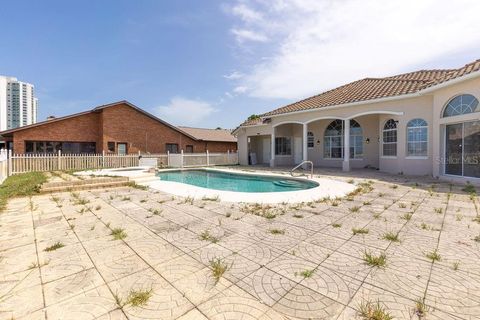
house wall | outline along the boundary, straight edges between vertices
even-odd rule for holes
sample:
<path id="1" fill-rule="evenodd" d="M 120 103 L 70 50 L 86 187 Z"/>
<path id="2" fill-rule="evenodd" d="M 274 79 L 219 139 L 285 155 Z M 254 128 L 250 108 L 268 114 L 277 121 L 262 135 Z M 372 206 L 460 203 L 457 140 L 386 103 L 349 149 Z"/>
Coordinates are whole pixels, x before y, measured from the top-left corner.
<path id="1" fill-rule="evenodd" d="M 95 142 L 98 147 L 101 142 L 99 131 L 99 114 L 95 113 L 88 113 L 86 114 L 56 122 L 47 123 L 44 125 L 30 128 L 13 133 L 13 149 L 15 153 L 25 153 L 25 141 L 50 141 L 87 142 Z"/>
<path id="2" fill-rule="evenodd" d="M 308 150 L 308 159 L 314 161 L 315 165 L 330 167 L 342 167 L 342 160 L 328 160 L 323 158 L 323 137 L 326 126 L 334 119 L 343 119 L 352 117 L 362 125 L 364 139 L 369 136 L 371 143 L 366 145 L 364 141 L 364 158 L 360 160 L 351 160 L 350 163 L 352 168 L 362 168 L 368 165 L 376 167 L 385 172 L 424 175 L 432 175 L 433 144 L 436 142 L 433 138 L 433 95 L 426 95 L 410 98 L 372 103 L 346 107 L 324 108 L 313 111 L 272 117 L 270 124 L 257 127 L 242 128 L 238 133 L 239 142 L 243 135 L 253 135 L 256 131 L 271 134 L 272 126 L 276 126 L 276 137 L 286 133 L 293 134 L 288 124 L 279 125 L 283 123 L 293 122 L 308 123 L 308 130 L 314 131 L 315 141 L 320 140 L 320 144 L 315 143 L 314 149 Z M 428 156 L 423 158 L 411 158 L 406 155 L 406 126 L 409 121 L 416 118 L 421 118 L 427 121 L 429 128 Z M 383 125 L 389 119 L 398 120 L 397 156 L 393 158 L 383 157 L 381 141 Z M 292 157 L 285 157 L 280 159 L 276 155 L 275 165 L 292 164 Z M 386 114 L 389 112 L 403 112 L 403 115 Z M 295 134 L 301 134 L 301 125 L 293 125 L 300 129 Z M 243 152 L 239 144 L 239 152 Z"/>
<path id="3" fill-rule="evenodd" d="M 102 109 L 97 113 L 89 113 L 58 121 L 54 121 L 38 126 L 18 131 L 13 133 L 14 153 L 25 153 L 25 141 L 53 141 L 84 142 L 96 142 L 96 153 L 108 150 L 108 142 L 127 143 L 127 149 L 128 153 L 146 152 L 151 153 L 166 153 L 166 143 L 177 143 L 180 150 L 186 150 L 186 145 L 192 145 L 194 152 L 206 152 L 207 148 L 211 152 L 224 152 L 237 149 L 235 142 L 208 142 L 195 140 L 177 131 L 169 126 L 159 122 L 124 104 L 122 104 Z"/>
<path id="4" fill-rule="evenodd" d="M 476 97 L 480 102 L 480 78 L 468 80 L 439 89 L 432 92 L 433 98 L 433 134 L 434 138 L 432 142 L 433 164 L 433 175 L 438 177 L 443 175 L 443 167 L 442 163 L 444 159 L 444 128 L 446 123 L 455 123 L 469 121 L 480 120 L 480 113 L 473 113 L 454 117 L 442 118 L 444 108 L 449 101 L 456 96 L 462 94 L 470 94 Z M 457 178 L 451 176 L 447 177 L 442 177 L 454 181 L 464 181 L 465 178 Z M 476 179 L 466 178 L 472 180 Z"/>

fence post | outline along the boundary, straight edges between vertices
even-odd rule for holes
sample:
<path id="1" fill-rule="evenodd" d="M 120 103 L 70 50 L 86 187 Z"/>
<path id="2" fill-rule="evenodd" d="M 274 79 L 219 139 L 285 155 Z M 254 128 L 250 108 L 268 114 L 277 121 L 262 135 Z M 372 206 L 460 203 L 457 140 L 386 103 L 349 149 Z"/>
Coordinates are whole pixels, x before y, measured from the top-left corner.
<path id="1" fill-rule="evenodd" d="M 207 148 L 206 153 L 206 163 L 208 167 L 210 165 L 209 156 L 209 152 Z"/>
<path id="2" fill-rule="evenodd" d="M 168 149 L 167 151 L 167 167 L 171 166 L 170 165 L 170 153 Z"/>
<path id="3" fill-rule="evenodd" d="M 12 166 L 12 152 L 10 148 L 8 151 L 8 176 L 11 176 L 12 174 L 13 169 Z"/>
<path id="4" fill-rule="evenodd" d="M 105 166 L 105 152 L 106 151 L 102 150 L 102 168 L 106 167 Z"/>
<path id="5" fill-rule="evenodd" d="M 60 171 L 62 167 L 61 164 L 61 150 L 58 150 L 57 161 L 57 170 Z"/>
<path id="6" fill-rule="evenodd" d="M 230 151 L 228 148 L 227 153 L 227 163 L 229 166 L 231 161 L 230 160 Z"/>
<path id="7" fill-rule="evenodd" d="M 182 148 L 181 153 L 181 168 L 185 167 L 184 166 L 184 152 Z"/>

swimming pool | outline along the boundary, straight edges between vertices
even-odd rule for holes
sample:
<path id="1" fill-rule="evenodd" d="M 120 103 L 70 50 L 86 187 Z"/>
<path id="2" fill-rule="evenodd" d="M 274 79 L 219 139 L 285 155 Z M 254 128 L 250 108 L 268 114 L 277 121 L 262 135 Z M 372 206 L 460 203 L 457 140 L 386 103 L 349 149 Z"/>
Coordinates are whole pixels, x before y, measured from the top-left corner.
<path id="1" fill-rule="evenodd" d="M 259 193 L 297 191 L 311 189 L 319 186 L 318 182 L 290 178 L 279 176 L 274 176 L 256 175 L 226 172 L 210 170 L 177 170 L 171 171 L 161 172 L 157 174 L 161 181 L 177 182 L 192 185 L 199 187 L 217 190 L 239 192 Z"/>

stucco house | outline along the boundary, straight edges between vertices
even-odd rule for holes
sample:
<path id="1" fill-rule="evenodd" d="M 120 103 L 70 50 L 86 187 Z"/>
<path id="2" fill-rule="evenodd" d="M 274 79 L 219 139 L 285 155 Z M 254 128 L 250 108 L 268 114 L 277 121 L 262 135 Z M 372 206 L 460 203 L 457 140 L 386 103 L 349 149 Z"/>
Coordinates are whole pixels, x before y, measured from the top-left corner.
<path id="1" fill-rule="evenodd" d="M 349 172 L 352 168 L 375 168 L 381 171 L 395 174 L 428 175 L 453 180 L 479 182 L 480 176 L 480 60 L 478 60 L 457 69 L 435 70 L 423 70 L 382 78 L 365 78 L 279 108 L 244 122 L 234 132 L 238 139 L 239 159 L 241 165 L 260 164 L 292 167 L 306 159 L 321 167 L 337 167 Z"/>

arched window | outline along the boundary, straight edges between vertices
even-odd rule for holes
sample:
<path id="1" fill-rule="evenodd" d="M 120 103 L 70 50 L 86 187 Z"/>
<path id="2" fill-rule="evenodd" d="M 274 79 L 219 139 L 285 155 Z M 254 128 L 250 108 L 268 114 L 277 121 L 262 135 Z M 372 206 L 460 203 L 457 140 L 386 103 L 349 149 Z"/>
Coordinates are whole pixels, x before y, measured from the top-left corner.
<path id="1" fill-rule="evenodd" d="M 335 120 L 329 124 L 325 131 L 324 138 L 324 158 L 339 159 L 343 158 L 343 121 L 339 120 Z"/>
<path id="2" fill-rule="evenodd" d="M 428 125 L 426 121 L 422 119 L 414 119 L 409 121 L 407 125 L 407 156 L 427 156 L 428 152 Z"/>
<path id="3" fill-rule="evenodd" d="M 480 112 L 479 101 L 472 95 L 468 94 L 464 94 L 453 98 L 448 103 L 445 108 L 443 113 L 443 117 L 447 117 L 460 115 L 477 112 Z"/>
<path id="4" fill-rule="evenodd" d="M 314 136 L 313 132 L 309 132 L 311 131 L 307 132 L 307 144 L 308 148 L 314 148 Z"/>
<path id="5" fill-rule="evenodd" d="M 387 156 L 395 157 L 397 154 L 397 123 L 394 119 L 389 119 L 385 124 L 383 130 L 382 140 L 383 150 L 383 156 Z"/>
<path id="6" fill-rule="evenodd" d="M 324 158 L 333 159 L 339 159 L 343 158 L 343 147 L 344 135 L 343 120 L 333 120 L 325 130 L 324 139 Z M 350 120 L 350 158 L 361 158 L 363 155 L 363 135 L 361 126 L 354 120 Z"/>

